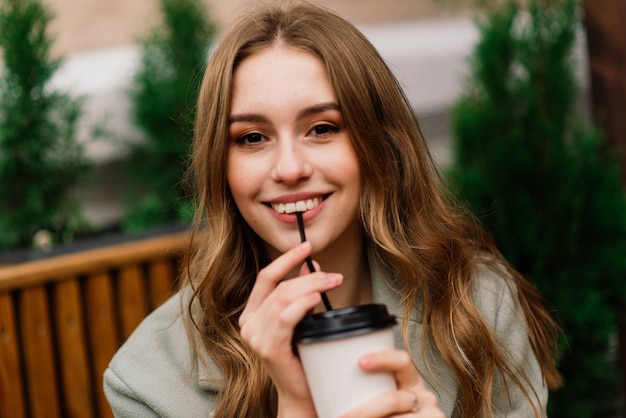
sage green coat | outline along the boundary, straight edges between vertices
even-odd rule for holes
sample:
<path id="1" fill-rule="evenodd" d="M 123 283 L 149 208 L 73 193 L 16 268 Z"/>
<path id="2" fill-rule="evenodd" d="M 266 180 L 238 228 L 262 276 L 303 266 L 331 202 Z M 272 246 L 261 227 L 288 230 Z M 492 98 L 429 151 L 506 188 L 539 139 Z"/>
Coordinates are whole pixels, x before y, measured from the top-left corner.
<path id="1" fill-rule="evenodd" d="M 181 299 L 184 292 L 179 292 L 145 319 L 115 355 L 104 374 L 104 387 L 106 396 L 116 417 L 211 417 L 217 396 L 222 388 L 222 374 L 209 357 L 203 364 L 193 357 L 181 313 Z M 474 300 L 489 324 L 495 329 L 501 344 L 508 349 L 515 360 L 530 377 L 543 411 L 547 402 L 548 391 L 528 339 L 520 310 L 514 296 L 504 280 L 485 267 L 477 271 L 477 284 L 474 294 Z M 435 385 L 435 380 L 424 376 L 439 397 L 440 404 L 447 417 L 462 417 L 462 413 L 455 408 L 458 391 L 452 371 L 436 356 L 430 358 L 430 366 L 439 384 Z M 511 390 L 509 394 L 499 393 L 494 400 L 498 417 L 519 418 L 533 417 L 531 406 L 518 390 Z M 400 319 L 401 311 L 398 297 L 384 284 L 378 271 L 372 268 L 373 292 L 373 302 L 386 305 L 391 313 Z M 420 371 L 426 370 L 419 352 L 422 324 L 415 313 L 410 319 L 410 349 Z M 395 326 L 396 347 L 402 347 L 401 327 Z"/>

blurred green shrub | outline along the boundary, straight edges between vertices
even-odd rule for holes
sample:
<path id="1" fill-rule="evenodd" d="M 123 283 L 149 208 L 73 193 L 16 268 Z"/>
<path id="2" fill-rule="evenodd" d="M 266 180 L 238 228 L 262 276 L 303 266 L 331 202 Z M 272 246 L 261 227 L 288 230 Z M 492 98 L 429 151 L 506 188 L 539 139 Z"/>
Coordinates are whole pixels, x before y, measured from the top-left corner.
<path id="1" fill-rule="evenodd" d="M 71 198 L 70 193 L 86 170 L 87 165 L 82 155 L 82 150 L 75 137 L 76 123 L 81 113 L 81 100 L 50 90 L 49 82 L 60 64 L 60 60 L 50 56 L 52 41 L 46 30 L 53 16 L 39 0 L 2 0 L 0 4 L 0 47 L 2 51 L 0 62 L 0 248 L 8 248 L 28 246 L 36 232 L 43 229 L 50 230 L 56 242 L 70 240 L 81 224 L 78 206 Z"/>
<path id="2" fill-rule="evenodd" d="M 626 195 L 620 181 L 618 164 L 599 133 L 575 110 L 578 91 L 574 74 L 573 48 L 579 23 L 576 0 L 556 0 L 549 2 L 531 0 L 524 12 L 512 0 L 486 13 L 478 22 L 482 35 L 472 57 L 473 72 L 462 98 L 457 102 L 453 113 L 454 155 L 451 177 L 476 214 L 491 231 L 503 253 L 512 264 L 533 281 L 554 308 L 564 330 L 560 367 L 565 379 L 565 387 L 550 394 L 549 417 L 585 418 L 614 416 L 619 386 L 618 370 L 611 343 L 615 336 L 616 322 L 615 308 L 626 301 Z"/>
<path id="3" fill-rule="evenodd" d="M 129 167 L 131 178 L 129 186 L 127 211 L 124 223 L 125 229 L 136 230 L 158 225 L 190 220 L 193 212 L 181 183 L 189 155 L 195 106 L 201 75 L 216 28 L 209 19 L 203 3 L 198 0 L 160 0 L 163 21 L 141 43 L 143 52 L 140 67 L 134 78 L 134 86 L 131 93 L 134 121 L 145 135 L 145 141 L 132 146 Z"/>

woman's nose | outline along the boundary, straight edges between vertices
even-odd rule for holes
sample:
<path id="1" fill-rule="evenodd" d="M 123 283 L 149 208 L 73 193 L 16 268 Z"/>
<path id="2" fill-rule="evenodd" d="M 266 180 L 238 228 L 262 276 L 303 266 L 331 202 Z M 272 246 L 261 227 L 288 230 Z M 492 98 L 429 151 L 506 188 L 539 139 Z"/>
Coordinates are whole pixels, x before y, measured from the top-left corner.
<path id="1" fill-rule="evenodd" d="M 307 153 L 302 144 L 295 140 L 289 140 L 285 141 L 280 141 L 279 145 L 276 149 L 276 153 L 271 176 L 274 181 L 290 184 L 294 184 L 311 176 L 313 171 Z"/>

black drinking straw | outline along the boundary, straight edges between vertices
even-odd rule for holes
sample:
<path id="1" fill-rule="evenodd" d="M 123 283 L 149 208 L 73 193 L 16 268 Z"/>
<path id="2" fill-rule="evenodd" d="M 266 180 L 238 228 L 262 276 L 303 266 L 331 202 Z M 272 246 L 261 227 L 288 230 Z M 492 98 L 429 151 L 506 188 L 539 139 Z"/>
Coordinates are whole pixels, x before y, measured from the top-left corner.
<path id="1" fill-rule="evenodd" d="M 297 210 L 296 214 L 301 241 L 302 242 L 306 241 L 306 238 L 304 228 L 304 224 L 302 216 L 302 212 L 298 211 Z M 321 293 L 323 303 L 327 311 L 329 311 L 333 309 L 327 296 L 325 292 Z M 311 273 L 316 271 L 310 256 L 307 256 L 306 261 L 308 267 Z"/>

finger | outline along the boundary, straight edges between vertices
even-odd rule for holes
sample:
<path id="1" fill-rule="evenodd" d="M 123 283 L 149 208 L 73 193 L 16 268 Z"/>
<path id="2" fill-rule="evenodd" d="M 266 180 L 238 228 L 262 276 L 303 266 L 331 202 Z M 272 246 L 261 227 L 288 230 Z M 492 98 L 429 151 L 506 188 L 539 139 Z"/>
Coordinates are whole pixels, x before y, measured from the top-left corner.
<path id="1" fill-rule="evenodd" d="M 255 315 L 251 315 L 249 320 L 241 324 L 241 337 L 247 343 L 260 359 L 266 362 L 284 362 L 293 355 L 291 348 L 291 341 L 293 337 L 293 331 L 297 324 L 306 313 L 321 301 L 320 293 L 311 293 L 295 300 L 283 309 L 279 310 L 273 309 L 273 304 L 270 311 L 266 309 L 259 309 Z"/>
<path id="2" fill-rule="evenodd" d="M 301 276 L 312 273 L 309 268 L 308 263 L 304 263 L 301 267 L 299 273 Z M 314 268 L 314 272 L 318 272 L 322 270 L 318 262 L 312 260 L 312 263 Z"/>
<path id="3" fill-rule="evenodd" d="M 439 402 L 435 394 L 426 388 L 425 385 L 419 385 L 409 389 L 392 391 L 383 393 L 364 402 L 341 416 L 341 418 L 361 418 L 388 417 L 392 416 L 396 418 L 403 417 L 436 418 L 445 418 L 445 415 L 439 405 Z"/>
<path id="4" fill-rule="evenodd" d="M 428 389 L 423 381 L 411 391 L 415 393 L 417 400 L 414 410 L 420 413 L 420 416 L 428 416 L 433 418 L 444 417 L 439 404 L 439 400 L 436 394 Z M 438 415 L 434 413 L 438 411 Z"/>
<path id="5" fill-rule="evenodd" d="M 417 372 L 410 356 L 405 350 L 390 349 L 388 350 L 383 350 L 367 354 L 363 356 L 359 359 L 359 365 L 366 371 L 389 371 L 393 372 L 400 389 L 410 387 L 418 384 L 421 380 Z"/>
<path id="6" fill-rule="evenodd" d="M 311 295 L 331 290 L 341 285 L 343 278 L 342 274 L 336 273 L 319 272 L 311 274 L 294 279 L 284 281 L 278 284 L 274 290 L 263 302 L 275 315 L 278 315 L 290 306 L 294 304 L 298 305 L 301 298 Z"/>
<path id="7" fill-rule="evenodd" d="M 341 416 L 341 418 L 369 418 L 387 416 L 401 417 L 417 411 L 417 395 L 413 392 L 406 390 L 387 391 L 362 403 L 348 412 Z"/>
<path id="8" fill-rule="evenodd" d="M 304 295 L 285 307 L 279 314 L 276 322 L 277 326 L 281 326 L 285 329 L 289 329 L 289 340 L 293 335 L 293 331 L 299 322 L 318 305 L 322 302 L 321 293 L 319 292 L 315 292 Z"/>
<path id="9" fill-rule="evenodd" d="M 413 396 L 414 393 L 413 403 L 417 398 L 417 403 L 411 408 L 420 413 L 419 416 L 424 416 L 443 417 L 439 405 L 439 401 L 436 394 L 429 390 L 424 380 L 418 373 L 408 352 L 404 350 L 383 350 L 365 355 L 359 359 L 359 363 L 364 370 L 369 371 L 390 371 L 394 374 L 400 392 L 406 392 Z"/>
<path id="10" fill-rule="evenodd" d="M 308 242 L 303 242 L 275 259 L 274 261 L 260 271 L 257 277 L 255 285 L 249 297 L 247 305 L 253 307 L 258 306 L 275 288 L 278 283 L 291 271 L 304 261 L 311 252 L 311 244 Z"/>
<path id="11" fill-rule="evenodd" d="M 244 311 L 239 319 L 240 330 L 243 340 L 264 360 L 276 358 L 277 349 L 286 343 L 291 351 L 290 343 L 293 335 L 293 331 L 299 321 L 313 308 L 321 302 L 321 291 L 331 289 L 340 285 L 343 278 L 340 273 L 330 273 L 320 272 L 295 279 L 281 282 L 256 311 Z"/>
<path id="12" fill-rule="evenodd" d="M 245 326 L 250 320 L 254 323 L 264 322 L 272 328 L 276 326 L 280 329 L 292 331 L 295 326 L 307 312 L 316 306 L 321 300 L 321 292 L 329 291 L 341 285 L 344 276 L 339 273 L 318 272 L 294 279 L 280 282 L 266 298 L 254 307 L 249 303 L 239 319 L 239 324 L 243 335 L 248 336 L 249 329 Z M 267 325 L 263 326 L 267 331 Z"/>

